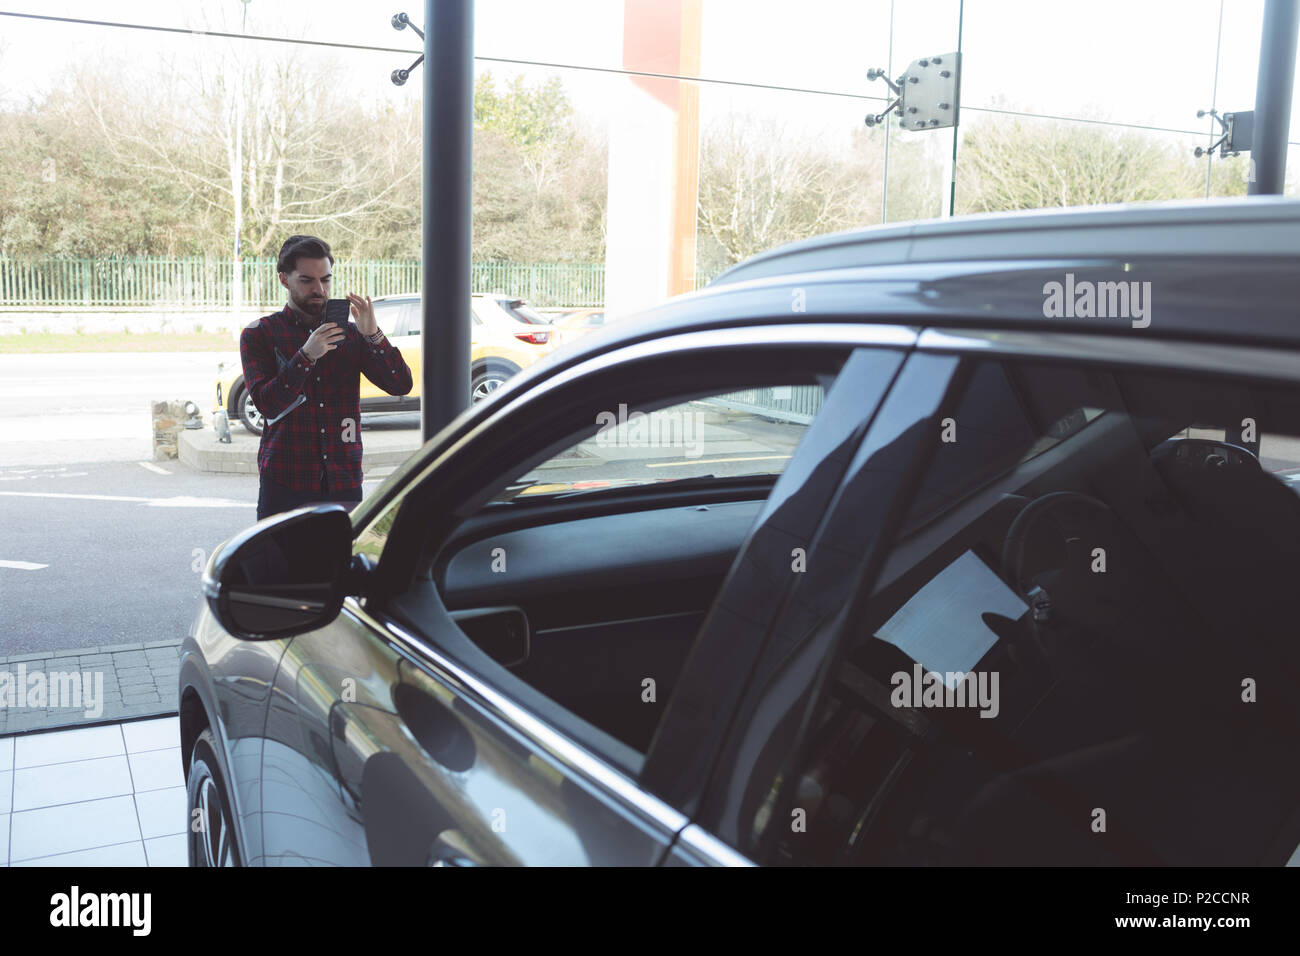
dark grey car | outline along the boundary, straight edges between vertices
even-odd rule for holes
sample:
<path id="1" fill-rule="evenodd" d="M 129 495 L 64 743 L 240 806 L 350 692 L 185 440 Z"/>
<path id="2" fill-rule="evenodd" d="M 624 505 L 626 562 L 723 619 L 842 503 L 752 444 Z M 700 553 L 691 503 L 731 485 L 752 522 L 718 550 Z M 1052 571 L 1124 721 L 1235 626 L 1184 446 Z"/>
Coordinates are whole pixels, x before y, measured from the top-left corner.
<path id="1" fill-rule="evenodd" d="M 182 747 L 192 810 L 191 863 L 263 865 L 696 864 L 1287 864 L 1300 844 L 1300 771 L 1291 759 L 1300 729 L 1300 659 L 1295 581 L 1300 580 L 1300 501 L 1289 478 L 1300 465 L 1300 206 L 1259 200 L 974 218 L 859 231 L 788 246 L 736 267 L 704 290 L 589 335 L 529 369 L 446 427 L 352 512 L 323 505 L 267 519 L 220 547 L 204 574 L 205 600 L 183 649 L 180 686 Z"/>

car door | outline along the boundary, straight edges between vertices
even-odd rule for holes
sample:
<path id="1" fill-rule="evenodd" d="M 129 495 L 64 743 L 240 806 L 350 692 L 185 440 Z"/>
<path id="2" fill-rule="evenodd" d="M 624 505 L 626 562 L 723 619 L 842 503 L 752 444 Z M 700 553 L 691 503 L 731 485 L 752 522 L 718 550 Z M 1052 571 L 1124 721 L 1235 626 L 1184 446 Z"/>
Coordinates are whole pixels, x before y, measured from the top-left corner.
<path id="1" fill-rule="evenodd" d="M 1111 336 L 1059 336 L 966 330 L 925 333 L 847 469 L 809 552 L 809 569 L 773 623 L 694 821 L 728 849 L 766 863 L 899 865 L 1281 865 L 1300 858 L 1300 771 L 1275 756 L 1294 750 L 1300 695 L 1289 586 L 1300 571 L 1300 505 L 1287 479 L 1300 462 L 1300 399 L 1294 353 L 1180 343 Z M 1238 450 L 1243 428 L 1263 438 L 1260 459 Z M 687 863 L 697 850 L 689 843 L 673 851 Z"/>
<path id="2" fill-rule="evenodd" d="M 657 735 L 634 746 L 555 700 L 544 682 L 508 666 L 492 648 L 518 642 L 518 616 L 502 611 L 487 641 L 463 617 L 500 608 L 451 608 L 446 547 L 475 557 L 486 536 L 532 534 L 536 543 L 594 520 L 642 530 L 676 520 L 684 524 L 639 551 L 632 532 L 620 547 L 592 555 L 596 566 L 618 561 L 631 575 L 673 575 L 674 539 L 684 565 L 712 574 L 693 547 L 729 525 L 720 505 L 753 500 L 762 515 L 768 495 L 740 482 L 613 490 L 595 500 L 537 500 L 465 541 L 455 535 L 501 486 L 595 430 L 598 409 L 630 402 L 634 407 L 722 391 L 745 398 L 738 385 L 815 380 L 814 371 L 836 382 L 818 415 L 774 487 L 782 493 L 758 525 L 786 538 L 805 541 L 824 504 L 825 476 L 843 468 L 844 436 L 858 433 L 899 365 L 899 348 L 915 338 L 909 330 L 865 332 L 841 325 L 830 343 L 817 341 L 807 328 L 715 331 L 589 360 L 588 374 L 559 375 L 513 396 L 437 464 L 409 482 L 361 531 L 354 550 L 375 564 L 374 590 L 362 599 L 349 598 L 331 626 L 294 638 L 277 673 L 268 722 L 263 772 L 265 853 L 268 863 L 381 864 L 657 864 L 689 820 L 681 808 L 696 796 L 715 736 L 705 734 L 692 750 L 686 735 L 669 727 L 673 706 L 662 707 Z M 731 700 L 748 677 L 740 663 L 692 655 L 680 683 L 708 684 Z M 672 761 L 655 753 L 662 739 L 684 769 L 667 799 L 641 781 L 650 763 L 666 769 Z M 695 840 L 692 862 L 738 862 L 702 835 Z M 533 638 L 592 633 L 588 622 L 540 631 Z M 626 621 L 600 619 L 611 634 L 627 637 Z M 536 591 L 526 572 L 517 571 L 520 596 Z M 528 568 L 527 545 L 511 552 L 516 567 Z M 634 601 L 625 582 L 603 591 Z M 693 724 L 697 715 L 679 706 L 680 719 Z M 582 561 L 572 549 L 554 560 Z M 573 572 L 575 594 L 588 574 Z"/>
<path id="3" fill-rule="evenodd" d="M 750 675 L 744 686 L 732 688 L 729 720 L 720 720 L 704 701 L 717 696 L 703 681 L 682 694 L 674 705 L 700 715 L 673 725 L 682 736 L 677 745 L 694 759 L 709 783 L 693 796 L 677 789 L 679 758 L 666 746 L 646 770 L 646 782 L 692 815 L 693 827 L 673 849 L 669 864 L 698 864 L 702 846 L 715 846 L 756 858 L 755 826 L 761 832 L 772 822 L 772 766 L 803 728 L 798 703 L 813 685 L 836 633 L 831 625 L 855 590 L 856 571 L 866 520 L 847 523 L 837 510 L 844 483 L 861 470 L 862 457 L 884 449 L 887 456 L 875 458 L 880 485 L 867 508 L 871 518 L 885 520 L 913 479 L 915 447 L 933 415 L 957 364 L 952 359 L 913 355 L 867 407 L 880 409 L 853 428 L 825 433 L 826 449 L 815 472 L 801 478 L 791 507 L 810 508 L 812 495 L 822 503 L 798 523 L 799 533 L 785 531 L 777 508 L 770 529 L 749 539 L 733 570 L 749 568 L 749 573 L 734 573 L 714 604 L 709 626 L 703 629 L 694 654 L 733 661 Z M 734 634 L 740 630 L 754 635 L 739 662 Z M 691 744 L 692 737 L 709 736 L 707 748 Z M 767 613 L 753 617 L 755 607 Z"/>

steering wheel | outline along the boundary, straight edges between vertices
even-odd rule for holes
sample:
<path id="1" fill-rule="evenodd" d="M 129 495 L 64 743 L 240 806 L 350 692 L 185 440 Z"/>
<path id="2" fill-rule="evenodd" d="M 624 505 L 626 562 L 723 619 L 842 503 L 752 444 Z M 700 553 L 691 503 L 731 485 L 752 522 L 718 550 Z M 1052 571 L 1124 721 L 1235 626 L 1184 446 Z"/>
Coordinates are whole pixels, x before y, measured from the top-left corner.
<path id="1" fill-rule="evenodd" d="M 1001 559 L 1002 578 L 1010 583 L 1030 607 L 1029 642 L 1023 646 L 1033 668 L 1047 675 L 1055 674 L 1062 649 L 1049 626 L 1053 618 L 1052 597 L 1043 586 L 1034 585 L 1026 579 L 1024 565 L 1026 544 L 1045 516 L 1055 515 L 1068 549 L 1085 534 L 1082 522 L 1061 518 L 1070 505 L 1082 505 L 1093 511 L 1113 513 L 1109 506 L 1097 498 L 1076 491 L 1057 491 L 1038 497 L 1025 506 L 1012 522 L 1003 543 Z"/>
<path id="2" fill-rule="evenodd" d="M 1010 581 L 1020 594 L 1034 606 L 1023 572 L 1025 546 L 1032 533 L 1043 517 L 1056 511 L 1068 503 L 1083 504 L 1093 509 L 1111 513 L 1110 507 L 1097 498 L 1079 492 L 1069 491 L 1057 491 L 1038 497 L 1023 508 L 1013 521 L 1004 540 L 1001 558 L 1001 568 L 1004 579 Z M 1074 532 L 1083 530 L 1075 527 L 1073 522 L 1062 522 L 1058 519 L 1068 543 L 1078 537 Z"/>

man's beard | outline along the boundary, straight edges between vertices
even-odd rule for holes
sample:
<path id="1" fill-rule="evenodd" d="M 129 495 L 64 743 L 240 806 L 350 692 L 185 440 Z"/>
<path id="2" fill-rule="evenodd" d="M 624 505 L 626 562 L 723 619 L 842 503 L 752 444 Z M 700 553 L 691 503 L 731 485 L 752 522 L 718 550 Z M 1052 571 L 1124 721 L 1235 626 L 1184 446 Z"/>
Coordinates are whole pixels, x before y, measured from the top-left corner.
<path id="1" fill-rule="evenodd" d="M 290 292 L 290 302 L 294 309 L 305 316 L 314 319 L 323 318 L 326 307 L 326 300 L 322 298 L 313 302 L 311 298 L 300 298 Z"/>

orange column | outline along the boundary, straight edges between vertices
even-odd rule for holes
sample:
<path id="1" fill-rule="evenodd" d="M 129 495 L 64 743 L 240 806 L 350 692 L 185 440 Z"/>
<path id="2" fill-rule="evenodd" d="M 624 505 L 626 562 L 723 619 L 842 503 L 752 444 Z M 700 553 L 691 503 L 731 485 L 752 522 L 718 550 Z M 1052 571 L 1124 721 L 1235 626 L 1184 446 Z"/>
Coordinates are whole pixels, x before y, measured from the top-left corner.
<path id="1" fill-rule="evenodd" d="M 669 223 L 666 291 L 669 296 L 695 289 L 699 132 L 699 86 L 695 83 L 651 77 L 634 77 L 632 81 L 674 112 L 673 143 L 664 143 L 662 154 L 672 165 Z M 634 71 L 699 76 L 701 54 L 702 0 L 625 0 L 624 33 L 624 67 Z"/>
<path id="2" fill-rule="evenodd" d="M 678 104 L 674 156 L 673 199 L 674 205 L 670 257 L 673 268 L 669 280 L 669 294 L 674 295 L 695 290 L 699 144 L 699 83 L 678 81 Z M 682 75 L 699 76 L 700 70 L 702 0 L 681 0 L 680 71 Z"/>

